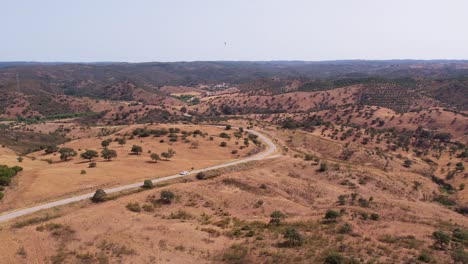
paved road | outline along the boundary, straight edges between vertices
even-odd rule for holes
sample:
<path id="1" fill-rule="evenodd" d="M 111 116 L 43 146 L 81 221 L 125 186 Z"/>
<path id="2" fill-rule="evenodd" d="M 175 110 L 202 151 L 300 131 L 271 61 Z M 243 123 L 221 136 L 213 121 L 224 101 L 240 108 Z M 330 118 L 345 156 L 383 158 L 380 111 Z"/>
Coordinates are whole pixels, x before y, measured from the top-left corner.
<path id="1" fill-rule="evenodd" d="M 276 151 L 277 147 L 271 140 L 259 132 L 252 130 L 245 130 L 258 136 L 258 138 L 266 144 L 266 150 L 257 154 L 247 157 L 244 159 L 234 161 L 197 170 L 190 171 L 187 175 L 179 175 L 179 174 L 158 178 L 151 181 L 154 183 L 158 183 L 184 177 L 195 174 L 199 172 L 222 168 L 247 162 L 257 160 L 265 159 Z M 89 193 L 64 199 L 53 202 L 47 203 L 32 207 L 9 212 L 0 215 L 0 222 L 6 221 L 42 210 L 51 208 L 91 198 L 95 193 Z M 107 194 L 141 187 L 143 183 L 141 182 L 131 184 L 108 189 L 104 189 Z"/>

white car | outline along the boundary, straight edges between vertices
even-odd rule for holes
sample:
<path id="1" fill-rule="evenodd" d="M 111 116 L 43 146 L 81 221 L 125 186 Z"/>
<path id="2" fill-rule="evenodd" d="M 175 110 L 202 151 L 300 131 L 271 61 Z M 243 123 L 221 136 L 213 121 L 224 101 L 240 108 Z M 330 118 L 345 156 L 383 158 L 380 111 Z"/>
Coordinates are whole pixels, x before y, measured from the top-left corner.
<path id="1" fill-rule="evenodd" d="M 182 171 L 181 170 L 180 175 L 187 175 L 188 173 L 188 171 Z"/>

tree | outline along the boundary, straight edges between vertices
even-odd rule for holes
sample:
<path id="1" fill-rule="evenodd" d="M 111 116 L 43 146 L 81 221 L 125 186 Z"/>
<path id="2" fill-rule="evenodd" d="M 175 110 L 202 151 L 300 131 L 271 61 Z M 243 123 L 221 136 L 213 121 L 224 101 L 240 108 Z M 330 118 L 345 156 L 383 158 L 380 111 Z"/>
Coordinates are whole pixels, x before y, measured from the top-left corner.
<path id="1" fill-rule="evenodd" d="M 109 148 L 104 148 L 101 152 L 101 157 L 109 161 L 113 158 L 117 157 L 117 154 L 115 150 L 107 149 Z"/>
<path id="2" fill-rule="evenodd" d="M 21 163 L 24 159 L 22 158 L 24 157 L 19 156 L 17 159 L 17 161 Z"/>
<path id="3" fill-rule="evenodd" d="M 225 128 L 225 130 L 229 130 L 233 127 L 231 125 L 227 125 Z"/>
<path id="4" fill-rule="evenodd" d="M 436 247 L 440 249 L 445 249 L 448 244 L 449 244 L 450 240 L 450 236 L 446 233 L 442 231 L 434 231 L 432 235 L 435 240 L 434 245 Z"/>
<path id="5" fill-rule="evenodd" d="M 112 141 L 111 139 L 108 139 L 104 140 L 101 142 L 101 146 L 105 148 L 109 146 Z"/>
<path id="6" fill-rule="evenodd" d="M 81 158 L 86 159 L 87 159 L 91 162 L 93 158 L 97 158 L 99 156 L 97 151 L 93 150 L 87 150 L 84 152 L 80 154 Z"/>
<path id="7" fill-rule="evenodd" d="M 276 210 L 272 212 L 270 216 L 270 224 L 274 225 L 279 226 L 279 225 L 281 221 L 282 220 L 286 218 L 286 214 L 285 216 L 281 211 Z"/>
<path id="8" fill-rule="evenodd" d="M 303 243 L 303 239 L 300 233 L 294 228 L 289 228 L 285 231 L 284 238 L 288 240 L 286 240 L 286 244 L 287 246 L 292 247 L 301 246 Z"/>
<path id="9" fill-rule="evenodd" d="M 57 151 L 61 154 L 60 157 L 61 160 L 63 161 L 67 161 L 72 157 L 76 156 L 77 154 L 77 153 L 74 149 L 70 148 L 62 148 Z"/>
<path id="10" fill-rule="evenodd" d="M 142 187 L 146 189 L 152 189 L 154 186 L 152 181 L 150 180 L 145 180 Z"/>
<path id="11" fill-rule="evenodd" d="M 165 158 L 167 160 L 173 157 L 176 153 L 173 149 L 168 149 L 168 151 L 166 152 L 161 153 L 161 156 Z"/>
<path id="12" fill-rule="evenodd" d="M 154 153 L 153 152 L 150 156 L 152 160 L 152 161 L 156 162 L 162 159 L 160 157 L 158 154 Z"/>
<path id="13" fill-rule="evenodd" d="M 166 204 L 170 204 L 175 198 L 174 192 L 173 194 L 171 191 L 165 190 L 161 192 L 160 197 L 161 201 Z"/>
<path id="14" fill-rule="evenodd" d="M 141 155 L 139 154 L 142 153 L 143 150 L 141 146 L 137 145 L 133 145 L 131 151 L 133 153 L 137 155 Z"/>
<path id="15" fill-rule="evenodd" d="M 223 142 L 220 143 L 221 148 L 222 147 L 226 147 L 227 145 L 227 143 L 223 141 Z"/>
<path id="16" fill-rule="evenodd" d="M 97 203 L 104 202 L 107 196 L 107 195 L 104 190 L 100 189 L 97 189 L 95 193 L 92 198 L 91 197 L 92 202 Z"/>
<path id="17" fill-rule="evenodd" d="M 58 151 L 58 147 L 54 145 L 49 145 L 51 146 L 47 146 L 46 150 L 45 148 L 45 153 L 48 154 L 50 154 Z"/>
<path id="18" fill-rule="evenodd" d="M 328 210 L 325 215 L 325 219 L 328 221 L 336 221 L 336 220 L 340 215 L 340 213 L 336 211 L 332 210 Z"/>

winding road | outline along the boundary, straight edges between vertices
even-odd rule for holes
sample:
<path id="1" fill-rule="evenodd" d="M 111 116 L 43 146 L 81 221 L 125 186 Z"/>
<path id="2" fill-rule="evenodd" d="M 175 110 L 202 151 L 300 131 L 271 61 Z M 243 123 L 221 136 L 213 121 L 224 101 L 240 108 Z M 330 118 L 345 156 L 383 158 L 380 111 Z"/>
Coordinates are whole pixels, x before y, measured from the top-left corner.
<path id="1" fill-rule="evenodd" d="M 266 144 L 266 150 L 240 160 L 237 160 L 226 163 L 192 171 L 185 175 L 181 175 L 179 174 L 162 177 L 152 180 L 154 184 L 179 178 L 186 177 L 190 175 L 196 174 L 199 172 L 222 168 L 257 160 L 261 160 L 267 158 L 275 152 L 277 148 L 275 144 L 267 137 L 257 131 L 245 129 L 248 132 L 257 135 L 259 139 Z M 0 215 L 0 222 L 7 221 L 18 217 L 37 212 L 44 209 L 48 209 L 80 201 L 91 198 L 95 193 L 89 193 L 64 199 L 31 207 L 30 208 L 18 209 L 14 211 L 7 212 Z M 138 183 L 130 184 L 103 190 L 108 194 L 141 187 L 143 183 L 139 181 Z"/>

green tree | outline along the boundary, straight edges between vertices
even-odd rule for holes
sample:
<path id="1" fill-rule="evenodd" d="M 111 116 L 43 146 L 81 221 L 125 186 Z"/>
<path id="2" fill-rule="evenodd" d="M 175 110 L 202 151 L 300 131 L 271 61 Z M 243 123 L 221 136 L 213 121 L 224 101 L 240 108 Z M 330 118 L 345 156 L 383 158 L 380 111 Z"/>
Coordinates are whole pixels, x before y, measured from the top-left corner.
<path id="1" fill-rule="evenodd" d="M 173 157 L 176 153 L 173 149 L 168 149 L 168 151 L 166 152 L 161 153 L 161 156 L 167 160 Z"/>
<path id="2" fill-rule="evenodd" d="M 133 153 L 137 155 L 139 155 L 143 152 L 143 148 L 141 146 L 137 145 L 133 145 L 131 151 Z"/>
<path id="3" fill-rule="evenodd" d="M 50 145 L 45 149 L 45 153 L 48 154 L 50 154 L 58 151 L 58 147 L 55 145 Z"/>
<path id="4" fill-rule="evenodd" d="M 24 159 L 22 158 L 24 157 L 19 156 L 17 159 L 17 161 L 21 163 Z"/>
<path id="5" fill-rule="evenodd" d="M 410 168 L 411 167 L 413 162 L 411 160 L 407 159 L 404 161 L 404 162 L 403 166 L 407 168 Z"/>
<path id="6" fill-rule="evenodd" d="M 175 194 L 170 191 L 166 190 L 165 190 L 161 192 L 160 197 L 161 201 L 166 204 L 170 204 L 175 198 Z"/>
<path id="7" fill-rule="evenodd" d="M 72 158 L 72 157 L 77 156 L 77 152 L 72 148 L 69 148 L 65 147 L 58 150 L 60 151 L 58 151 L 61 155 L 60 154 L 60 159 L 63 161 L 67 161 Z"/>
<path id="8" fill-rule="evenodd" d="M 94 203 L 97 203 L 104 202 L 107 196 L 107 195 L 104 190 L 100 189 L 97 189 L 95 193 L 91 199 Z"/>
<path id="9" fill-rule="evenodd" d="M 101 152 L 101 157 L 109 161 L 113 158 L 117 157 L 117 154 L 115 150 L 107 149 L 109 148 L 104 148 Z"/>
<path id="10" fill-rule="evenodd" d="M 276 210 L 272 212 L 270 216 L 270 224 L 278 226 L 280 225 L 280 222 L 286 218 L 286 217 L 287 216 L 280 211 Z"/>
<path id="11" fill-rule="evenodd" d="M 93 150 L 86 150 L 86 151 L 80 154 L 81 158 L 89 160 L 91 162 L 93 158 L 97 158 L 99 156 L 97 151 Z"/>
<path id="12" fill-rule="evenodd" d="M 152 160 L 152 161 L 156 162 L 160 160 L 161 160 L 161 158 L 158 154 L 154 153 L 153 152 L 150 156 Z"/>
<path id="13" fill-rule="evenodd" d="M 109 146 L 112 141 L 111 139 L 108 139 L 104 140 L 101 142 L 101 146 L 105 148 Z"/>

